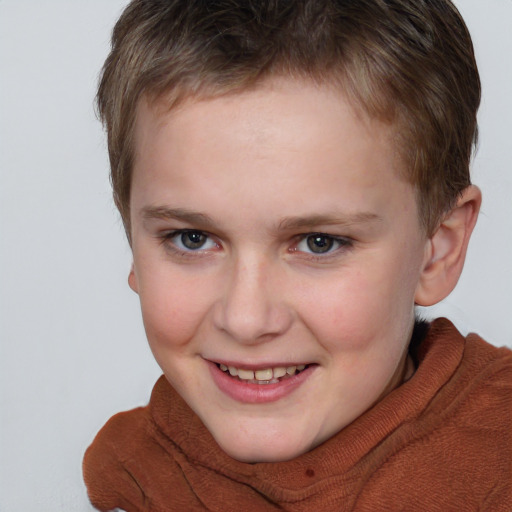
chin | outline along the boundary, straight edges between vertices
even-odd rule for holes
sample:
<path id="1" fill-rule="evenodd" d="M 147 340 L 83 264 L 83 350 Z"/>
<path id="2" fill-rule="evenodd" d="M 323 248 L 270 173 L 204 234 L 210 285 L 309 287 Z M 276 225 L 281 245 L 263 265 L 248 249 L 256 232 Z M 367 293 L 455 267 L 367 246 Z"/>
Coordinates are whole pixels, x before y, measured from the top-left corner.
<path id="1" fill-rule="evenodd" d="M 224 433 L 223 435 L 214 437 L 221 448 L 225 453 L 234 459 L 246 463 L 263 463 L 284 462 L 295 458 L 310 450 L 313 446 L 309 444 L 305 445 L 302 443 L 293 443 L 288 434 L 276 436 L 264 436 L 264 438 L 248 435 L 241 439 L 237 436 Z"/>
<path id="2" fill-rule="evenodd" d="M 237 461 L 245 463 L 268 463 L 283 462 L 291 460 L 297 457 L 306 451 L 288 450 L 276 449 L 272 446 L 266 446 L 264 450 L 255 450 L 252 446 L 245 449 L 241 447 L 235 447 L 233 450 L 232 447 L 225 447 L 221 445 L 221 447 L 225 453 Z"/>

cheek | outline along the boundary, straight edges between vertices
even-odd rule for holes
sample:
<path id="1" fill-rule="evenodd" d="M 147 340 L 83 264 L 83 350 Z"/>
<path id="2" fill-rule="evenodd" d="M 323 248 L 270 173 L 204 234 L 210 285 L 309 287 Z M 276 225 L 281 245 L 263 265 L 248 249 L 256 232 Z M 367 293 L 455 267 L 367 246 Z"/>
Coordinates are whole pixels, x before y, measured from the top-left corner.
<path id="1" fill-rule="evenodd" d="M 186 347 L 199 329 L 210 308 L 211 296 L 202 280 L 195 278 L 185 277 L 175 274 L 164 276 L 153 275 L 144 280 L 144 285 L 139 293 L 144 324 L 149 342 L 153 349 L 158 346 L 171 348 Z"/>
<path id="2" fill-rule="evenodd" d="M 311 283 L 307 292 L 303 294 L 304 300 L 302 305 L 303 317 L 309 328 L 326 348 L 359 351 L 373 349 L 372 344 L 378 339 L 398 336 L 409 328 L 414 309 L 414 279 L 405 278 L 400 271 L 404 262 L 399 261 L 389 265 L 368 265 L 366 269 L 345 270 L 328 281 L 321 283 Z"/>
<path id="3" fill-rule="evenodd" d="M 307 301 L 303 306 L 304 316 L 309 328 L 325 348 L 341 348 L 345 350 L 362 349 L 373 337 L 374 328 L 379 321 L 383 309 L 374 290 L 372 291 L 368 280 L 363 278 L 353 279 L 345 275 L 341 280 L 334 280 L 319 289 L 310 289 Z M 368 320 L 372 318 L 372 323 Z"/>

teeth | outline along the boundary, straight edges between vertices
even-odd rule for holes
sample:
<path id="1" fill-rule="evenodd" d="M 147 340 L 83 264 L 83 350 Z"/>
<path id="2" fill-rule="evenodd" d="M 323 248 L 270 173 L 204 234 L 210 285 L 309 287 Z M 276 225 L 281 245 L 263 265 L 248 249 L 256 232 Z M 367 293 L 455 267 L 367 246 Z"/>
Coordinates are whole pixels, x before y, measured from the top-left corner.
<path id="1" fill-rule="evenodd" d="M 263 370 L 259 370 L 255 372 L 254 373 L 256 380 L 261 381 L 270 381 L 273 377 L 273 370 L 270 368 Z M 240 370 L 239 372 L 239 377 L 240 375 Z"/>
<path id="2" fill-rule="evenodd" d="M 291 366 L 286 368 L 286 372 L 288 375 L 292 375 L 296 373 L 297 367 L 295 366 Z"/>
<path id="3" fill-rule="evenodd" d="M 287 368 L 281 367 L 275 367 L 273 371 L 273 377 L 277 379 L 278 378 L 285 376 L 287 374 L 286 369 Z"/>
<path id="4" fill-rule="evenodd" d="M 296 366 L 282 367 L 269 368 L 255 371 L 237 368 L 232 366 L 227 366 L 223 364 L 218 365 L 222 371 L 227 372 L 232 376 L 245 381 L 251 381 L 251 383 L 265 384 L 270 383 L 277 383 L 278 379 L 287 375 L 292 376 L 297 372 L 304 370 L 306 366 L 304 364 Z"/>
<path id="5" fill-rule="evenodd" d="M 255 376 L 255 375 L 254 371 L 250 370 L 248 370 L 238 369 L 238 377 L 243 380 L 253 380 Z M 260 380 L 264 380 L 262 379 L 257 379 Z"/>

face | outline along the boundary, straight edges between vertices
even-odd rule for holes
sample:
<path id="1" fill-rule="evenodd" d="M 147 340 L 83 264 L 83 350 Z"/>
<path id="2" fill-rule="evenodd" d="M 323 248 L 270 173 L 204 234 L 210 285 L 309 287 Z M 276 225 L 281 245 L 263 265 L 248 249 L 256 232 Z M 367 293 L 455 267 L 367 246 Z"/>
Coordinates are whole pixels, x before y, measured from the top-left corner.
<path id="1" fill-rule="evenodd" d="M 200 418 L 226 453 L 241 461 L 286 461 L 314 448 L 351 423 L 403 380 L 407 347 L 414 320 L 414 298 L 425 257 L 426 240 L 420 228 L 414 190 L 402 177 L 388 127 L 357 114 L 337 89 L 290 80 L 269 81 L 258 89 L 220 98 L 190 101 L 171 111 L 141 102 L 136 129 L 136 151 L 131 200 L 131 218 L 134 265 L 128 282 L 140 297 L 144 322 L 151 349 L 169 381 Z"/>

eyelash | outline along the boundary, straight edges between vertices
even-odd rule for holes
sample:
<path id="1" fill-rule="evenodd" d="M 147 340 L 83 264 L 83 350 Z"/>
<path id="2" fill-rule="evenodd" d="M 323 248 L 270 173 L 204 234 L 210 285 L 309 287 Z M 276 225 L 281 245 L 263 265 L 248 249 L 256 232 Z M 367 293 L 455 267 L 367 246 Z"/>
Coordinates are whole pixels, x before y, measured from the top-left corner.
<path id="1" fill-rule="evenodd" d="M 299 236 L 299 240 L 290 251 L 295 252 L 299 252 L 305 255 L 306 257 L 316 261 L 323 260 L 339 255 L 340 252 L 345 252 L 353 247 L 353 242 L 350 238 L 334 236 L 326 233 L 315 232 L 313 233 L 307 233 Z M 298 249 L 299 245 L 304 243 L 308 245 L 310 250 L 309 241 L 316 238 L 317 239 L 326 239 L 331 245 L 326 252 L 322 252 L 316 253 L 312 251 L 308 252 Z"/>
<path id="2" fill-rule="evenodd" d="M 203 249 L 199 246 L 197 249 L 181 248 L 172 240 L 187 234 L 198 234 L 206 237 L 208 243 L 209 239 L 217 248 L 221 245 L 214 241 L 212 236 L 209 233 L 198 230 L 188 229 L 181 229 L 166 233 L 161 237 L 166 249 L 182 257 L 186 257 L 190 258 L 204 256 L 211 248 Z"/>
<path id="3" fill-rule="evenodd" d="M 326 260 L 340 252 L 344 252 L 353 248 L 353 240 L 346 237 L 340 237 L 320 232 L 314 232 L 297 235 L 293 238 L 297 240 L 289 250 L 289 252 L 301 254 L 304 257 L 315 261 Z M 221 244 L 217 243 L 209 233 L 200 230 L 188 229 L 181 229 L 166 233 L 160 237 L 167 250 L 171 251 L 179 256 L 187 258 L 202 257 L 209 253 L 211 246 L 203 250 L 202 246 L 196 249 L 186 248 L 180 248 L 173 239 L 188 234 L 196 234 L 206 237 L 206 243 L 211 242 L 216 248 L 220 248 Z M 323 238 L 335 246 L 334 250 L 331 245 L 326 252 L 321 253 L 308 252 L 297 248 L 303 243 L 309 245 L 308 241 L 316 237 L 318 239 Z"/>

